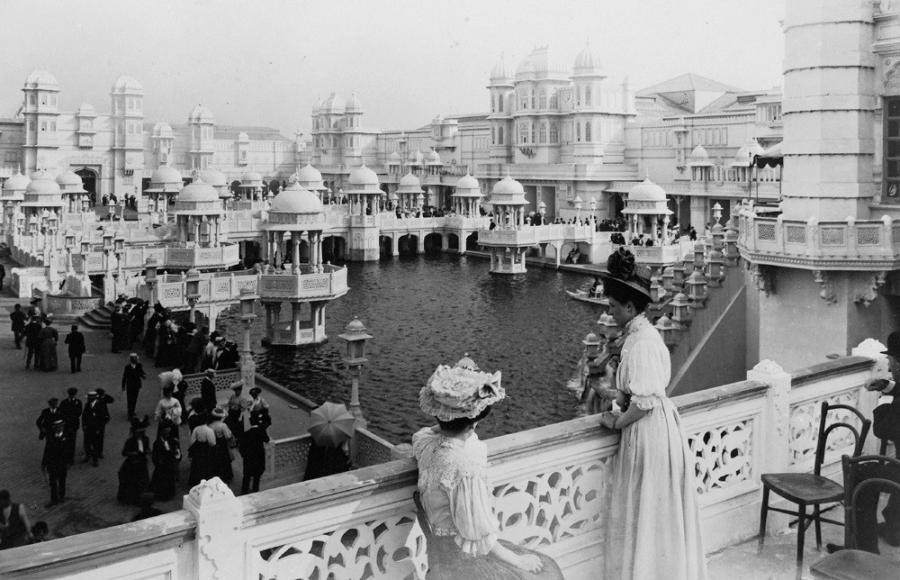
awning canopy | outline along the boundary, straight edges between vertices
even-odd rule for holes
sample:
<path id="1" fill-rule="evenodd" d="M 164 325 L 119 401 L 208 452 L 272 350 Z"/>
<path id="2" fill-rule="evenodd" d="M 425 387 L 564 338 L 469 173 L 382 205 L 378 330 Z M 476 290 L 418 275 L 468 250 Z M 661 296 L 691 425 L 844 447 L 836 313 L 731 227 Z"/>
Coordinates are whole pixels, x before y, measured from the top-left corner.
<path id="1" fill-rule="evenodd" d="M 753 160 L 753 164 L 760 168 L 767 166 L 771 167 L 782 166 L 783 164 L 782 142 L 781 142 L 765 150 L 760 154 L 754 156 Z"/>

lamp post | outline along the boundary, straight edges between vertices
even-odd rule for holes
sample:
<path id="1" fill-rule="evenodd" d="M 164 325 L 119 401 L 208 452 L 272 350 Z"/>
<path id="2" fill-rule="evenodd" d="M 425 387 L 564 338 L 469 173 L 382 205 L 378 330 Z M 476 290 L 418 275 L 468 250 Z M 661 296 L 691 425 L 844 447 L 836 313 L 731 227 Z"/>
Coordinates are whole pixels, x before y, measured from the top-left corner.
<path id="1" fill-rule="evenodd" d="M 80 245 L 82 265 L 82 269 L 83 285 L 82 292 L 90 291 L 90 285 L 89 270 L 88 257 L 91 249 L 91 245 L 90 241 L 82 237 Z"/>
<path id="2" fill-rule="evenodd" d="M 723 208 L 719 202 L 716 202 L 712 208 L 713 212 L 713 216 L 716 224 L 719 224 L 723 214 Z"/>
<path id="3" fill-rule="evenodd" d="M 580 212 L 583 206 L 583 200 L 579 197 L 581 196 L 576 196 L 574 200 L 574 206 L 576 210 L 576 221 L 581 218 L 580 217 Z"/>
<path id="4" fill-rule="evenodd" d="M 244 325 L 243 336 L 243 347 L 241 355 L 241 376 L 246 389 L 252 389 L 255 385 L 255 361 L 252 354 L 250 332 L 253 322 L 257 316 L 254 311 L 255 302 L 259 297 L 249 288 L 244 287 L 240 292 L 241 320 Z"/>
<path id="5" fill-rule="evenodd" d="M 195 309 L 200 297 L 199 285 L 200 279 L 200 272 L 195 269 L 191 269 L 186 272 L 185 293 L 190 309 L 190 322 L 195 324 Z"/>
<path id="6" fill-rule="evenodd" d="M 71 230 L 67 230 L 65 234 L 65 249 L 67 254 L 66 267 L 67 275 L 71 275 L 74 274 L 72 259 L 72 253 L 75 247 L 75 234 Z"/>
<path id="7" fill-rule="evenodd" d="M 148 288 L 149 296 L 149 300 L 151 304 L 155 304 L 156 301 L 154 295 L 154 291 L 157 280 L 157 272 L 158 260 L 153 256 L 147 258 L 145 265 L 145 282 Z"/>
<path id="8" fill-rule="evenodd" d="M 421 192 L 416 196 L 417 206 L 419 211 L 422 211 L 424 204 L 424 196 Z"/>
<path id="9" fill-rule="evenodd" d="M 117 280 L 124 280 L 123 276 L 122 265 L 123 257 L 125 250 L 125 243 L 124 236 L 119 232 L 114 239 L 114 250 L 117 262 Z"/>
<path id="10" fill-rule="evenodd" d="M 596 198 L 593 197 L 590 199 L 589 206 L 592 218 L 593 219 L 595 215 L 597 204 Z"/>
<path id="11" fill-rule="evenodd" d="M 364 426 L 365 422 L 359 400 L 359 384 L 362 367 L 368 360 L 366 356 L 366 341 L 372 338 L 368 333 L 364 325 L 358 318 L 354 318 L 345 328 L 345 332 L 338 337 L 347 343 L 346 355 L 343 359 L 351 374 L 351 394 L 350 411 L 357 420 L 357 425 Z"/>

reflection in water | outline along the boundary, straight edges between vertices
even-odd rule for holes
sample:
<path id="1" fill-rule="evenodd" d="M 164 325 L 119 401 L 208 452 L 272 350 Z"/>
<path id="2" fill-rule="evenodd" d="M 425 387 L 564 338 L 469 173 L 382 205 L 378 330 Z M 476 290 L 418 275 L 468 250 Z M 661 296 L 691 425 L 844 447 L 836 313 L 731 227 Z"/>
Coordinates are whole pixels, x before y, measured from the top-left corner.
<path id="1" fill-rule="evenodd" d="M 477 258 L 442 255 L 348 264 L 349 293 L 326 307 L 328 343 L 300 348 L 262 347 L 264 312 L 259 306 L 252 333 L 258 372 L 319 403 L 327 400 L 349 402 L 349 383 L 341 358 L 345 344 L 337 336 L 354 315 L 360 318 L 374 337 L 368 344 L 369 362 L 364 371 L 359 397 L 370 429 L 395 443 L 407 442 L 414 430 L 434 423 L 418 409 L 418 391 L 439 363 L 454 363 L 467 352 L 484 371 L 502 370 L 507 397 L 478 428 L 484 439 L 572 418 L 578 414 L 578 394 L 566 387 L 582 352 L 581 338 L 592 329 L 599 314 L 592 305 L 567 299 L 563 290 L 584 284 L 584 276 L 535 268 L 523 276 L 490 276 L 488 262 Z M 240 344 L 241 327 L 235 307 L 220 318 L 220 325 Z M 291 310 L 283 307 L 282 316 Z"/>

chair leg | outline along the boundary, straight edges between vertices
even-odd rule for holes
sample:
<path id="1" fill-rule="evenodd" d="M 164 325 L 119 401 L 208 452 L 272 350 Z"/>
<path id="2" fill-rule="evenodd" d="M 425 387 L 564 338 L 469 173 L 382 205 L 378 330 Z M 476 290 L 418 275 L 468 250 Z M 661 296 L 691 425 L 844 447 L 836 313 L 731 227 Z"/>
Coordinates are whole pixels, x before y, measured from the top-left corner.
<path id="1" fill-rule="evenodd" d="M 806 522 L 805 523 L 806 515 L 806 505 L 802 503 L 798 505 L 798 535 L 796 559 L 797 569 L 797 573 L 801 575 L 802 571 L 804 549 L 804 545 Z"/>
<path id="2" fill-rule="evenodd" d="M 820 510 L 820 505 L 816 504 L 814 508 L 814 515 L 813 513 L 815 528 L 816 542 L 817 550 L 821 551 L 821 531 Z"/>
<path id="3" fill-rule="evenodd" d="M 769 488 L 764 485 L 763 488 L 763 493 L 760 512 L 760 522 L 758 542 L 758 554 L 762 553 L 766 531 L 766 525 L 768 508 L 769 494 Z"/>

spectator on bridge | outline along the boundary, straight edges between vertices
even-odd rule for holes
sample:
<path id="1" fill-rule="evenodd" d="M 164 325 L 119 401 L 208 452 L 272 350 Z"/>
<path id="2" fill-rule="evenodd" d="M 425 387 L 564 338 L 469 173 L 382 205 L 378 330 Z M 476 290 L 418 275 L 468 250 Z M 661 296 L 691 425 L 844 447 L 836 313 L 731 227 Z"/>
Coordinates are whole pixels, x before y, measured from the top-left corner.
<path id="1" fill-rule="evenodd" d="M 9 315 L 11 322 L 11 329 L 14 335 L 15 344 L 17 349 L 21 349 L 21 342 L 24 335 L 27 317 L 20 304 L 15 304 L 13 312 Z"/>
<path id="2" fill-rule="evenodd" d="M 45 507 L 51 507 L 65 500 L 66 490 L 66 477 L 69 464 L 67 456 L 67 441 L 65 435 L 65 422 L 61 416 L 53 420 L 51 431 L 47 436 L 41 465 L 43 470 L 47 472 L 51 496 L 51 500 Z"/>
<path id="3" fill-rule="evenodd" d="M 98 466 L 98 461 L 102 452 L 102 443 L 105 427 L 110 418 L 106 403 L 100 399 L 98 391 L 89 391 L 87 400 L 81 418 L 83 433 L 85 457 L 84 462 L 91 461 L 94 466 Z"/>
<path id="4" fill-rule="evenodd" d="M 83 355 L 86 350 L 84 335 L 78 329 L 78 325 L 72 324 L 70 333 L 66 337 L 65 342 L 68 346 L 68 353 L 70 361 L 70 369 L 71 373 L 81 372 L 81 364 Z"/>
<path id="5" fill-rule="evenodd" d="M 78 389 L 74 387 L 67 388 L 67 398 L 62 401 L 59 406 L 60 414 L 64 421 L 65 434 L 66 438 L 66 459 L 69 466 L 74 465 L 74 458 L 77 436 L 78 431 L 81 423 L 83 412 L 83 404 L 81 400 L 76 397 Z"/>
<path id="6" fill-rule="evenodd" d="M 146 491 L 149 484 L 149 476 L 147 462 L 147 458 L 151 451 L 150 443 L 145 433 L 149 421 L 146 415 L 143 419 L 131 418 L 131 434 L 125 441 L 122 452 L 124 459 L 118 473 L 119 483 L 117 498 L 120 503 L 139 504 L 140 497 Z"/>
<path id="7" fill-rule="evenodd" d="M 56 371 L 58 367 L 57 346 L 59 334 L 53 324 L 52 314 L 47 314 L 44 321 L 44 328 L 40 331 L 39 336 L 41 355 L 40 369 L 46 371 Z"/>
<path id="8" fill-rule="evenodd" d="M 24 504 L 11 502 L 11 493 L 4 488 L 0 493 L 0 550 L 26 545 L 31 541 L 33 535 L 26 510 Z"/>
<path id="9" fill-rule="evenodd" d="M 266 431 L 268 411 L 262 410 L 251 412 L 249 421 L 250 426 L 240 440 L 240 451 L 243 461 L 241 494 L 259 491 L 260 478 L 265 470 L 265 445 L 270 439 Z"/>
<path id="10" fill-rule="evenodd" d="M 127 400 L 127 409 L 129 421 L 135 417 L 135 409 L 139 392 L 142 387 L 142 380 L 147 377 L 142 365 L 139 361 L 137 353 L 131 353 L 129 357 L 129 362 L 124 369 L 121 384 L 122 391 L 126 392 Z"/>
<path id="11" fill-rule="evenodd" d="M 160 424 L 156 440 L 153 445 L 152 458 L 154 469 L 149 489 L 154 493 L 156 498 L 164 501 L 170 499 L 174 496 L 178 474 L 178 466 L 181 459 L 181 453 L 178 435 L 176 426 L 169 422 L 165 422 Z"/>

